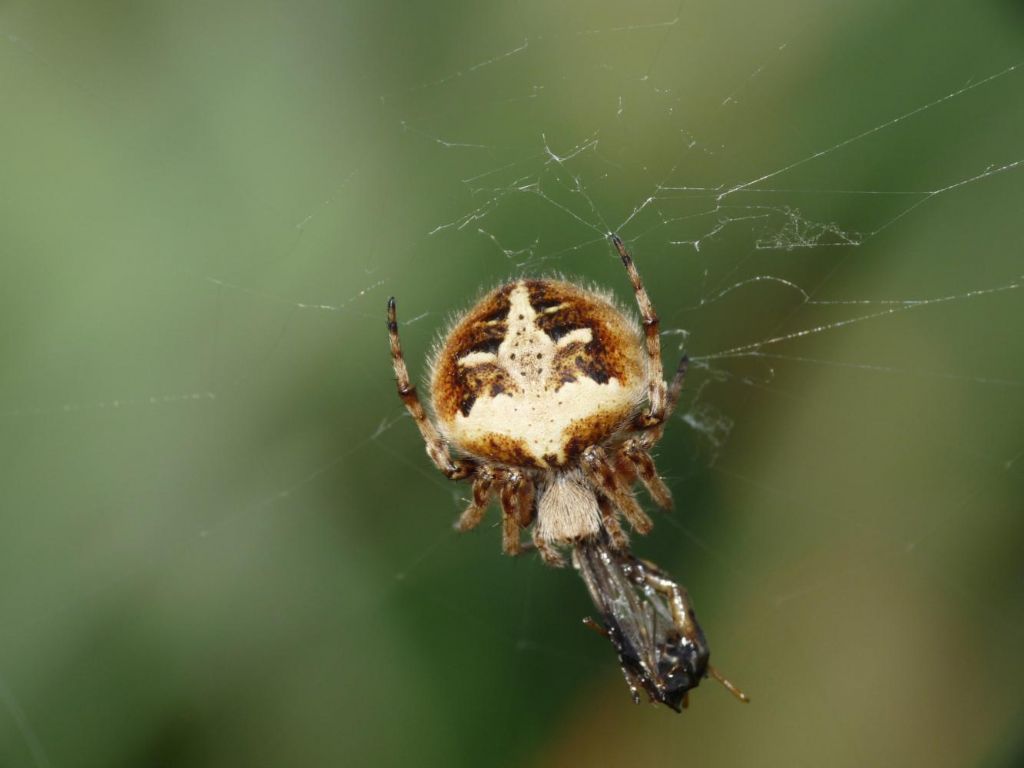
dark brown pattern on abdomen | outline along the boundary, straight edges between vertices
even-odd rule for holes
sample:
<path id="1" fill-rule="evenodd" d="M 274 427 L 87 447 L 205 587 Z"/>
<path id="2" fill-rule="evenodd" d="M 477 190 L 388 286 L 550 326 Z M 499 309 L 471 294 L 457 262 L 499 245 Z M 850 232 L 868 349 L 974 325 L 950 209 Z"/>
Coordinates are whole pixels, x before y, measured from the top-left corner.
<path id="1" fill-rule="evenodd" d="M 454 329 L 438 359 L 434 377 L 433 399 L 435 407 L 443 419 L 451 419 L 458 411 L 467 417 L 477 397 L 515 392 L 515 385 L 507 374 L 495 364 L 461 365 L 458 361 L 472 353 L 495 353 L 507 334 L 507 318 L 510 307 L 509 294 L 515 285 L 507 284 L 497 289 L 478 304 L 464 320 Z"/>
<path id="2" fill-rule="evenodd" d="M 471 409 L 477 398 L 483 396 L 495 397 L 501 394 L 512 395 L 518 393 L 519 389 L 508 373 L 501 367 L 494 363 L 484 363 L 468 367 L 461 367 L 460 382 L 462 386 L 462 395 L 459 405 L 459 409 L 464 416 L 468 416 Z"/>
<path id="3" fill-rule="evenodd" d="M 574 330 L 587 328 L 591 330 L 592 337 L 589 343 L 573 342 L 557 350 L 548 381 L 557 389 L 582 377 L 589 378 L 600 384 L 606 383 L 611 377 L 617 377 L 621 382 L 624 378 L 626 362 L 622 357 L 608 351 L 616 348 L 613 331 L 608 325 L 609 309 L 592 301 L 584 301 L 566 291 L 557 283 L 536 280 L 526 282 L 531 305 L 539 312 L 536 323 L 555 343 Z"/>

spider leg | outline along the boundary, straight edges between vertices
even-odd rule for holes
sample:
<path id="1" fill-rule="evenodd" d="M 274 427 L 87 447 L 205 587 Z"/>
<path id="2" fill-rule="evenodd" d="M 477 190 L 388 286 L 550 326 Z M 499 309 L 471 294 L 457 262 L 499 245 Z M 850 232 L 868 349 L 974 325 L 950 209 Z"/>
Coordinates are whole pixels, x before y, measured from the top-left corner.
<path id="1" fill-rule="evenodd" d="M 669 417 L 674 411 L 680 398 L 689 362 L 689 357 L 683 354 L 667 392 L 666 405 L 662 421 L 645 428 L 642 422 L 635 425 L 640 429 L 640 433 L 625 441 L 619 455 L 641 481 L 655 502 L 664 509 L 670 509 L 672 505 L 672 493 L 657 472 L 650 450 L 662 437 Z"/>
<path id="2" fill-rule="evenodd" d="M 500 499 L 502 514 L 502 548 L 504 553 L 513 556 L 519 555 L 522 550 L 519 531 L 524 519 L 528 519 L 532 507 L 533 497 L 533 483 L 519 471 L 512 470 L 501 484 Z"/>
<path id="3" fill-rule="evenodd" d="M 495 475 L 488 466 L 483 466 L 476 474 L 472 487 L 472 499 L 470 504 L 457 520 L 454 527 L 460 532 L 466 532 L 476 527 L 482 519 L 494 490 Z"/>
<path id="4" fill-rule="evenodd" d="M 621 485 L 628 488 L 632 488 L 633 484 L 639 479 L 638 470 L 624 449 L 628 442 L 627 440 L 623 445 L 618 447 L 612 455 L 610 460 L 617 475 L 618 481 Z M 632 441 L 637 438 L 631 438 Z"/>
<path id="5" fill-rule="evenodd" d="M 655 502 L 664 509 L 669 509 L 672 505 L 672 496 L 670 490 L 658 474 L 653 460 L 648 449 L 644 444 L 641 438 L 634 437 L 625 442 L 619 454 L 625 457 Z"/>
<path id="6" fill-rule="evenodd" d="M 612 232 L 611 240 L 621 259 L 631 281 L 643 323 L 648 361 L 648 409 L 641 417 L 643 427 L 651 427 L 664 421 L 666 408 L 666 386 L 663 375 L 660 346 L 660 322 L 630 254 L 620 237 Z"/>
<path id="7" fill-rule="evenodd" d="M 392 296 L 388 301 L 388 326 L 391 352 L 398 393 L 408 411 L 414 420 L 425 443 L 427 454 L 438 469 L 452 480 L 463 479 L 473 474 L 476 466 L 473 462 L 462 460 L 454 461 L 449 452 L 446 443 L 433 423 L 427 415 L 418 395 L 415 385 L 411 383 L 401 347 L 398 329 L 395 300 Z"/>
<path id="8" fill-rule="evenodd" d="M 642 534 L 649 532 L 653 526 L 651 519 L 639 505 L 627 484 L 621 482 L 615 469 L 609 462 L 603 450 L 598 446 L 590 446 L 582 452 L 582 465 L 600 490 L 624 515 L 636 531 Z"/>
<path id="9" fill-rule="evenodd" d="M 548 565 L 554 567 L 564 567 L 565 563 L 565 559 L 551 543 L 539 536 L 539 527 L 534 527 L 532 537 L 532 545 L 539 553 L 543 561 Z"/>
<path id="10" fill-rule="evenodd" d="M 536 491 L 534 481 L 529 476 L 524 476 L 517 493 L 517 501 L 518 523 L 520 527 L 524 528 L 529 526 L 534 520 L 536 513 Z"/>
<path id="11" fill-rule="evenodd" d="M 626 534 L 623 530 L 615 513 L 615 509 L 610 499 L 603 493 L 597 494 L 598 505 L 602 515 L 602 524 L 609 537 L 613 549 L 624 549 L 628 547 L 628 538 Z"/>
<path id="12" fill-rule="evenodd" d="M 680 398 L 689 364 L 688 355 L 684 354 L 679 362 L 675 373 L 667 391 L 666 405 L 662 420 L 650 425 L 646 420 L 646 414 L 640 414 L 633 426 L 643 432 L 642 438 L 645 448 L 653 447 L 662 437 L 669 418 L 675 410 Z"/>

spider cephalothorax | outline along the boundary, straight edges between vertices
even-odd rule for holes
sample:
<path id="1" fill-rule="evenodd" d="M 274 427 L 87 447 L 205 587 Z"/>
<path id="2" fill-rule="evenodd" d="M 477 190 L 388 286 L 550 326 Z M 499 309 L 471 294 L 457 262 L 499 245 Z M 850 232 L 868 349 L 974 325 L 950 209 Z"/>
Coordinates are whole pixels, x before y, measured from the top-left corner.
<path id="1" fill-rule="evenodd" d="M 670 491 L 658 476 L 650 454 L 680 393 L 686 360 L 682 360 L 670 388 L 663 379 L 657 318 L 638 273 L 620 238 L 611 237 L 629 274 L 641 314 L 642 326 L 621 309 L 610 296 L 565 280 L 529 279 L 508 283 L 489 292 L 455 322 L 433 355 L 431 391 L 436 424 L 429 419 L 408 376 L 399 341 L 394 300 L 389 300 L 389 329 L 399 393 L 419 427 L 435 465 L 450 478 L 472 480 L 472 501 L 455 525 L 465 531 L 478 525 L 492 496 L 498 495 L 503 513 L 503 550 L 512 555 L 521 551 L 519 529 L 533 524 L 533 541 L 545 561 L 556 566 L 564 562 L 558 549 L 606 531 L 613 546 L 625 546 L 626 538 L 618 519 L 623 515 L 635 530 L 645 534 L 653 523 L 634 498 L 633 487 L 639 479 L 660 506 L 671 505 Z"/>

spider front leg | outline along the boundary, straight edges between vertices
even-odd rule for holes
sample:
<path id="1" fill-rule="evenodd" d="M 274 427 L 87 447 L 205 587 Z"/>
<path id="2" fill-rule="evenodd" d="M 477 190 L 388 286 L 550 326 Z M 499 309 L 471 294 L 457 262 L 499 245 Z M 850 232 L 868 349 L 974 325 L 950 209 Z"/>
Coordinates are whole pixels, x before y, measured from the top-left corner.
<path id="1" fill-rule="evenodd" d="M 662 421 L 645 428 L 642 423 L 635 425 L 641 430 L 639 434 L 625 441 L 619 455 L 639 478 L 651 496 L 659 506 L 668 510 L 672 505 L 672 493 L 657 472 L 650 450 L 662 437 L 666 423 L 678 404 L 689 363 L 689 358 L 685 354 L 681 359 L 668 390 L 665 410 Z"/>
<path id="2" fill-rule="evenodd" d="M 661 420 L 652 424 L 647 419 L 645 414 L 641 414 L 634 425 L 636 429 L 644 431 L 642 439 L 646 448 L 653 447 L 662 437 L 665 427 L 670 417 L 674 412 L 680 399 L 689 365 L 688 355 L 684 354 L 680 359 L 675 373 L 672 380 L 667 389 L 666 404 Z"/>
<path id="3" fill-rule="evenodd" d="M 660 321 L 629 251 L 617 234 L 612 233 L 610 237 L 621 259 L 633 286 L 635 296 L 642 318 L 648 362 L 648 410 L 639 417 L 637 427 L 643 429 L 655 428 L 664 423 L 671 414 L 678 402 L 689 361 L 685 354 L 680 361 L 671 385 L 665 385 L 660 345 Z M 651 444 L 660 439 L 660 429 Z"/>
<path id="4" fill-rule="evenodd" d="M 660 346 L 660 321 L 654 309 L 632 257 L 619 236 L 612 233 L 610 238 L 620 257 L 633 286 L 635 297 L 641 314 L 648 360 L 648 409 L 642 416 L 642 427 L 652 427 L 664 421 L 666 406 L 666 386 L 663 375 Z"/>
<path id="5" fill-rule="evenodd" d="M 388 300 L 388 326 L 391 352 L 398 393 L 406 408 L 414 420 L 425 443 L 427 454 L 438 469 L 450 479 L 457 480 L 464 479 L 473 474 L 476 467 L 474 462 L 463 460 L 454 461 L 449 453 L 447 445 L 440 433 L 428 416 L 419 398 L 415 385 L 411 383 L 401 346 L 398 330 L 395 299 L 391 296 Z"/>

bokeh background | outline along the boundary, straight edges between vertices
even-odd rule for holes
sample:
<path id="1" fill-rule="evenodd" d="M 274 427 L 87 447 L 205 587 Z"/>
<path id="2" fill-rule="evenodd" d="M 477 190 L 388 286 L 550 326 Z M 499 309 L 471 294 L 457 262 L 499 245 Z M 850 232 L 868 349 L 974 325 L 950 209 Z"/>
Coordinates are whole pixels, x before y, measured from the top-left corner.
<path id="1" fill-rule="evenodd" d="M 1018 2 L 536 2 L 9 2 L 0 7 L 0 488 L 0 766 L 1020 765 L 1024 758 L 1024 438 L 1024 165 L 1024 12 Z M 601 283 L 630 301 L 626 279 L 603 234 L 616 228 L 631 245 L 663 319 L 666 366 L 685 348 L 695 360 L 685 397 L 657 456 L 678 503 L 635 548 L 689 586 L 719 667 L 753 697 L 747 707 L 706 683 L 683 715 L 630 701 L 609 645 L 579 625 L 591 609 L 575 574 L 500 556 L 496 518 L 465 537 L 450 530 L 467 492 L 435 474 L 394 392 L 384 325 L 385 297 L 398 295 L 410 368 L 421 377 L 433 338 L 479 288 L 520 273 L 564 272 Z"/>

